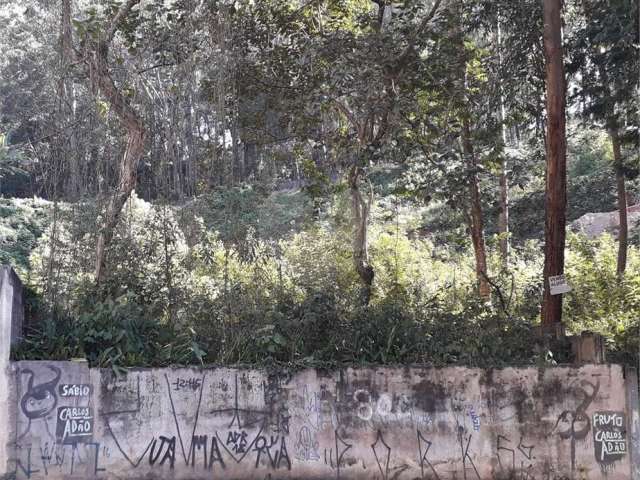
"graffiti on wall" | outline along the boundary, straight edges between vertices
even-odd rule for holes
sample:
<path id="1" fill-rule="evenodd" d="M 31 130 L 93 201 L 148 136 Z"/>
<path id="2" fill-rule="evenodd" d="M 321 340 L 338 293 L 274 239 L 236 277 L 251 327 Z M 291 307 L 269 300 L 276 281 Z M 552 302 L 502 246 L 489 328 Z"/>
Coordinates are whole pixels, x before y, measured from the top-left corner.
<path id="1" fill-rule="evenodd" d="M 166 393 L 175 434 L 154 435 L 148 442 L 130 442 L 130 422 L 136 422 L 145 414 L 140 387 L 139 377 L 136 381 L 131 404 L 119 410 L 108 411 L 102 414 L 109 435 L 124 458 L 134 469 L 146 464 L 153 466 L 167 466 L 170 470 L 176 467 L 178 456 L 182 465 L 210 470 L 216 468 L 224 470 L 229 463 L 252 463 L 256 469 L 265 466 L 275 469 L 291 469 L 291 459 L 287 444 L 287 437 L 281 433 L 287 431 L 286 418 L 279 416 L 279 422 L 272 422 L 270 411 L 246 407 L 241 404 L 239 397 L 239 377 L 234 376 L 232 405 L 226 408 L 218 408 L 203 412 L 203 397 L 207 384 L 206 374 L 196 378 L 170 380 L 165 373 Z M 203 416 L 215 420 L 216 428 L 204 434 L 201 420 Z M 191 402 L 178 401 L 177 391 L 194 396 Z M 193 404 L 193 408 L 181 412 L 181 406 Z M 130 392 L 129 387 L 123 387 L 121 391 Z"/>
<path id="2" fill-rule="evenodd" d="M 626 433 L 627 425 L 624 412 L 595 412 L 592 417 L 594 446 L 596 461 L 605 467 L 610 466 L 624 458 L 627 452 L 627 446 Z"/>
<path id="3" fill-rule="evenodd" d="M 44 365 L 37 368 L 26 368 L 18 370 L 17 375 L 20 397 L 19 405 L 21 417 L 17 421 L 18 427 L 14 446 L 14 474 L 19 478 L 71 476 L 88 472 L 89 476 L 96 476 L 105 470 L 100 465 L 100 460 L 111 456 L 109 448 L 94 441 L 94 412 L 90 402 L 93 391 L 90 384 L 60 383 L 63 375 L 62 369 L 54 365 Z"/>
<path id="4" fill-rule="evenodd" d="M 209 478 L 246 476 L 275 479 L 304 476 L 306 472 L 321 472 L 325 478 L 345 479 L 361 473 L 381 480 L 509 478 L 519 480 L 558 480 L 567 478 L 584 463 L 585 451 L 607 473 L 627 457 L 626 415 L 622 410 L 606 410 L 599 377 L 578 378 L 567 384 L 567 398 L 553 404 L 529 402 L 528 408 L 541 409 L 531 415 L 546 416 L 537 430 L 527 433 L 528 427 L 511 419 L 502 421 L 496 406 L 476 394 L 469 396 L 463 382 L 451 382 L 426 400 L 420 397 L 426 391 L 389 388 L 368 379 L 315 382 L 297 381 L 292 375 L 266 375 L 237 371 L 221 376 L 210 370 L 135 372 L 119 379 L 103 373 L 95 384 L 68 378 L 59 366 L 42 364 L 37 367 L 29 366 L 18 371 L 20 390 L 18 427 L 13 458 L 15 478 L 102 478 L 130 471 L 132 476 L 162 478 Z M 567 456 L 550 460 L 536 441 L 564 443 Z"/>
<path id="5" fill-rule="evenodd" d="M 58 408 L 57 418 L 56 437 L 58 441 L 63 444 L 74 444 L 80 442 L 85 443 L 91 440 L 93 435 L 93 409 L 90 407 L 74 407 L 66 406 Z"/>
<path id="6" fill-rule="evenodd" d="M 587 436 L 591 428 L 591 423 L 587 411 L 596 397 L 600 388 L 600 383 L 597 379 L 595 383 L 584 379 L 580 381 L 576 380 L 571 383 L 570 390 L 579 401 L 574 409 L 564 410 L 558 415 L 554 428 L 557 433 L 562 439 L 569 440 L 570 444 L 570 450 L 571 472 L 575 471 L 576 463 L 576 442 L 584 440 Z"/>
<path id="7" fill-rule="evenodd" d="M 24 369 L 20 374 L 28 376 L 27 388 L 20 401 L 20 408 L 22 413 L 28 420 L 24 432 L 20 435 L 19 439 L 25 437 L 31 430 L 32 422 L 39 420 L 43 423 L 48 434 L 52 436 L 49 430 L 48 416 L 53 412 L 56 407 L 58 402 L 58 398 L 56 394 L 56 388 L 61 375 L 60 368 L 53 366 L 47 366 L 53 376 L 49 378 L 37 378 L 33 370 L 29 369 Z"/>

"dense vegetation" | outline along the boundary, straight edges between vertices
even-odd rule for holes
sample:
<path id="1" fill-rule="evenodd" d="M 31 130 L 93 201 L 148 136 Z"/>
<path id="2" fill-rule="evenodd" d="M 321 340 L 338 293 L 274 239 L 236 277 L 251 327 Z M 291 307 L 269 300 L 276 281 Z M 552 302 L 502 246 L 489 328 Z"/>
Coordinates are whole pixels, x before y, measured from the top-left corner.
<path id="1" fill-rule="evenodd" d="M 545 85 L 541 2 L 534 0 L 388 2 L 383 0 L 219 2 L 136 0 L 56 3 L 27 0 L 2 7 L 0 86 L 0 257 L 16 268 L 28 287 L 28 337 L 14 355 L 20 358 L 87 357 L 92 364 L 115 368 L 132 365 L 283 362 L 310 365 L 371 362 L 493 365 L 564 361 L 537 333 L 542 300 L 545 227 Z M 570 223 L 588 212 L 609 212 L 640 200 L 639 168 L 637 2 L 573 0 L 564 5 L 568 116 L 567 219 Z M 569 232 L 563 269 L 573 290 L 564 296 L 562 319 L 570 334 L 588 329 L 605 335 L 613 359 L 635 362 L 640 344 L 640 226 L 629 221 L 627 233 L 620 227 L 596 238 Z"/>

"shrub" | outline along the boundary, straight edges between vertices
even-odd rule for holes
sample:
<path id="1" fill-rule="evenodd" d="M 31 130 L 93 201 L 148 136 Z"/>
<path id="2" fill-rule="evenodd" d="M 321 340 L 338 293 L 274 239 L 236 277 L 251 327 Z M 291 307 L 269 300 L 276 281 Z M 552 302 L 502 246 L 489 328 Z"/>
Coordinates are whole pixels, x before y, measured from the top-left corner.
<path id="1" fill-rule="evenodd" d="M 568 252 L 566 262 L 566 274 L 573 291 L 565 295 L 564 318 L 570 331 L 577 333 L 581 330 L 590 330 L 605 335 L 612 357 L 628 361 L 638 355 L 638 324 L 640 317 L 640 250 L 636 247 L 629 247 L 627 269 L 624 278 L 620 279 L 616 273 L 616 266 L 618 245 L 610 235 L 604 235 L 593 241 L 579 235 L 570 235 Z"/>
<path id="2" fill-rule="evenodd" d="M 180 220 L 180 212 L 166 205 L 151 205 L 134 198 L 124 211 L 108 256 L 109 279 L 97 290 L 92 280 L 97 205 L 88 204 L 61 207 L 58 222 L 45 231 L 30 258 L 30 332 L 17 358 L 50 358 L 87 357 L 92 364 L 117 369 L 125 366 L 199 363 L 260 364 L 271 362 L 311 365 L 343 363 L 412 363 L 488 365 L 529 364 L 548 358 L 544 349 L 530 340 L 540 315 L 542 251 L 540 242 L 533 240 L 514 245 L 508 268 L 504 268 L 498 252 L 498 237 L 487 237 L 492 300 L 488 305 L 476 297 L 473 254 L 468 245 L 461 244 L 449 249 L 415 234 L 419 217 L 390 200 L 374 208 L 370 239 L 370 256 L 375 269 L 374 292 L 369 305 L 361 305 L 359 280 L 353 266 L 350 247 L 351 232 L 341 200 L 333 204 L 336 210 L 303 229 L 264 238 L 252 225 L 234 227 L 244 232 L 240 240 L 211 228 L 200 216 L 187 228 Z M 574 289 L 565 300 L 565 318 L 572 333 L 587 329 L 605 334 L 617 359 L 630 360 L 637 350 L 640 306 L 640 254 L 637 247 L 630 248 L 628 274 L 622 282 L 615 275 L 616 244 L 609 236 L 591 242 L 575 235 L 568 238 L 567 275 Z M 237 192 L 231 196 L 237 200 L 257 202 L 255 193 Z"/>

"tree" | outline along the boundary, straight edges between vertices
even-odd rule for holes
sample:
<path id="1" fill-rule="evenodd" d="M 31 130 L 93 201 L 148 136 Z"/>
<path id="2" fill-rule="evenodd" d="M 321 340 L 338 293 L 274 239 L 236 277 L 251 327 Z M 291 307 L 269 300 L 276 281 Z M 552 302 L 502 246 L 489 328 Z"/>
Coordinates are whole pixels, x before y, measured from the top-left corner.
<path id="1" fill-rule="evenodd" d="M 508 260 L 510 252 L 510 204 L 511 184 L 522 186 L 535 176 L 533 166 L 538 163 L 536 152 L 543 143 L 544 85 L 544 58 L 542 36 L 543 25 L 542 4 L 539 0 L 521 0 L 516 2 L 509 0 L 478 0 L 472 15 L 470 30 L 490 44 L 486 48 L 490 49 L 492 61 L 487 62 L 489 81 L 497 91 L 487 100 L 496 113 L 499 132 L 494 142 L 497 157 L 496 174 L 498 178 L 498 199 L 499 215 L 497 229 L 499 236 L 499 246 L 504 267 L 508 267 Z"/>
<path id="2" fill-rule="evenodd" d="M 458 78 L 460 82 L 459 91 L 462 99 L 461 110 L 461 134 L 462 150 L 468 174 L 468 223 L 474 251 L 477 282 L 479 296 L 485 300 L 490 300 L 490 287 L 487 266 L 487 260 L 484 233 L 484 223 L 480 190 L 478 176 L 478 162 L 473 147 L 471 131 L 471 115 L 473 115 L 470 105 L 468 89 L 469 89 L 469 60 L 465 43 L 466 39 L 459 24 L 455 26 L 458 39 L 460 70 Z M 464 1 L 460 0 L 451 16 L 459 21 L 464 18 Z"/>
<path id="3" fill-rule="evenodd" d="M 413 162 L 406 182 L 417 186 L 416 191 L 424 197 L 441 199 L 456 212 L 464 204 L 466 222 L 474 252 L 478 290 L 487 299 L 491 280 L 488 275 L 483 227 L 485 222 L 483 211 L 497 204 L 499 213 L 496 229 L 500 235 L 500 246 L 505 267 L 509 248 L 508 218 L 509 176 L 514 169 L 515 181 L 520 185 L 535 175 L 528 165 L 538 160 L 526 150 L 525 143 L 542 144 L 537 133 L 542 111 L 539 100 L 544 86 L 541 39 L 535 28 L 530 28 L 530 18 L 542 13 L 537 1 L 510 2 L 498 1 L 453 2 L 446 20 L 450 35 L 431 54 L 427 75 L 437 80 L 422 82 L 421 93 L 424 101 L 418 102 L 418 108 L 404 115 L 412 132 L 412 140 L 419 145 L 422 152 Z M 507 129 L 523 146 L 516 152 L 510 148 L 511 168 L 507 169 Z M 500 179 L 498 189 L 488 182 L 490 172 Z M 460 144 L 460 152 L 450 151 L 451 144 Z"/>
<path id="4" fill-rule="evenodd" d="M 388 138 L 392 136 L 394 112 L 400 95 L 410 95 L 417 90 L 411 73 L 406 72 L 422 60 L 417 57 L 420 47 L 428 36 L 426 30 L 440 9 L 440 0 L 435 0 L 426 12 L 413 10 L 391 13 L 391 20 L 386 21 L 386 2 L 377 2 L 377 9 L 372 28 L 364 28 L 365 36 L 355 37 L 356 32 L 344 32 L 347 38 L 337 34 L 331 41 L 332 45 L 327 45 L 332 51 L 331 55 L 337 62 L 332 62 L 325 93 L 335 112 L 346 120 L 352 130 L 350 136 L 356 141 L 349 155 L 347 180 L 351 196 L 354 226 L 353 243 L 353 253 L 354 265 L 363 285 L 363 295 L 365 303 L 369 303 L 375 272 L 369 261 L 368 246 L 368 227 L 373 198 L 373 190 L 369 183 L 368 193 L 362 194 L 366 184 L 366 169 L 383 156 Z M 341 44 L 345 39 L 356 48 L 351 55 L 340 52 L 341 58 L 336 58 L 337 48 L 336 41 Z M 355 90 L 353 79 L 358 79 Z M 409 34 L 401 34 L 408 30 Z"/>
<path id="5" fill-rule="evenodd" d="M 628 234 L 626 178 L 637 174 L 625 160 L 623 147 L 633 142 L 633 138 L 638 131 L 637 119 L 640 59 L 635 42 L 638 2 L 630 0 L 616 0 L 605 3 L 589 0 L 583 0 L 578 8 L 576 25 L 571 36 L 572 60 L 569 66 L 569 73 L 580 73 L 573 96 L 581 101 L 583 118 L 605 129 L 610 139 L 613 159 L 613 171 L 616 181 L 617 199 L 619 215 L 617 274 L 621 279 L 626 271 L 628 243 Z"/>
<path id="6" fill-rule="evenodd" d="M 289 134 L 300 143 L 318 140 L 318 132 L 323 132 L 319 139 L 322 144 L 330 145 L 337 162 L 344 171 L 351 202 L 353 263 L 361 283 L 364 303 L 368 303 L 371 297 L 375 273 L 369 259 L 368 244 L 369 223 L 374 194 L 368 175 L 369 168 L 378 163 L 394 161 L 391 141 L 399 131 L 396 119 L 400 102 L 416 95 L 416 76 L 419 66 L 428 61 L 419 55 L 430 39 L 430 27 L 440 9 L 441 0 L 432 1 L 409 8 L 394 8 L 386 2 L 364 1 L 345 3 L 329 1 L 307 4 L 298 9 L 275 2 L 258 5 L 250 12 L 245 12 L 245 18 L 253 13 L 255 20 L 247 33 L 254 46 L 243 49 L 251 64 L 252 91 L 254 96 L 273 97 L 275 91 L 282 108 L 280 116 L 289 120 Z M 280 32 L 280 41 L 272 42 L 268 33 L 275 30 Z M 249 52 L 259 50 L 263 55 L 255 61 Z"/>
<path id="7" fill-rule="evenodd" d="M 546 69 L 546 102 L 547 108 L 546 163 L 545 226 L 545 255 L 543 279 L 544 283 L 544 293 L 542 307 L 542 324 L 546 327 L 561 323 L 562 311 L 562 295 L 551 295 L 549 280 L 551 276 L 561 275 L 564 271 L 564 257 L 566 226 L 566 120 L 565 116 L 566 100 L 566 90 L 563 55 L 562 36 L 562 21 L 561 14 L 562 0 L 544 0 L 544 42 Z"/>
<path id="8" fill-rule="evenodd" d="M 498 113 L 499 117 L 502 146 L 502 151 L 499 174 L 500 204 L 500 210 L 498 226 L 498 230 L 500 237 L 500 249 L 504 266 L 508 268 L 510 250 L 509 211 L 509 169 L 508 160 L 506 152 L 507 140 L 506 112 L 503 81 L 499 77 L 499 106 Z M 502 34 L 501 18 L 499 14 L 496 17 L 496 45 L 498 60 L 498 70 L 501 71 L 504 63 L 503 56 L 503 52 L 504 48 Z"/>
<path id="9" fill-rule="evenodd" d="M 489 61 L 485 44 L 471 32 L 471 3 L 457 1 L 450 4 L 442 16 L 440 37 L 435 41 L 429 61 L 429 66 L 423 73 L 425 77 L 419 85 L 418 104 L 405 109 L 403 116 L 411 132 L 407 143 L 418 147 L 421 151 L 410 172 L 406 182 L 417 185 L 416 193 L 421 192 L 429 199 L 434 197 L 443 200 L 455 210 L 462 213 L 473 249 L 478 295 L 486 301 L 490 300 L 490 282 L 484 233 L 483 194 L 481 186 L 481 178 L 492 161 L 494 147 L 490 144 L 496 142 L 497 122 L 491 105 L 495 104 L 494 86 L 489 80 L 489 69 L 486 65 Z"/>
<path id="10" fill-rule="evenodd" d="M 126 147 L 119 166 L 119 179 L 117 188 L 108 201 L 102 225 L 97 237 L 96 248 L 95 279 L 98 284 L 104 279 L 106 263 L 107 250 L 113 238 L 113 231 L 117 223 L 120 213 L 136 184 L 137 166 L 143 154 L 145 135 L 146 131 L 141 118 L 116 85 L 110 74 L 108 57 L 110 45 L 122 22 L 140 0 L 127 0 L 120 8 L 94 44 L 87 60 L 89 65 L 93 72 L 92 81 L 109 102 L 111 107 L 119 118 L 126 130 Z"/>
<path id="11" fill-rule="evenodd" d="M 75 52 L 76 60 L 86 65 L 90 73 L 89 77 L 93 86 L 103 95 L 126 130 L 126 144 L 124 152 L 119 163 L 119 173 L 117 187 L 108 200 L 96 241 L 95 264 L 94 274 L 97 284 L 104 282 L 108 247 L 111 243 L 121 210 L 135 187 L 138 164 L 143 154 L 146 131 L 141 117 L 131 105 L 125 95 L 116 85 L 112 77 L 109 66 L 109 49 L 116 34 L 127 17 L 140 0 L 126 0 L 116 11 L 108 23 L 101 28 L 89 24 L 84 37 L 85 47 L 84 52 Z M 71 47 L 67 33 L 63 37 L 67 52 Z M 63 26 L 63 32 L 70 32 L 72 26 L 68 24 Z M 63 18 L 70 23 L 70 16 L 67 12 Z M 70 8 L 67 4 L 65 11 Z"/>

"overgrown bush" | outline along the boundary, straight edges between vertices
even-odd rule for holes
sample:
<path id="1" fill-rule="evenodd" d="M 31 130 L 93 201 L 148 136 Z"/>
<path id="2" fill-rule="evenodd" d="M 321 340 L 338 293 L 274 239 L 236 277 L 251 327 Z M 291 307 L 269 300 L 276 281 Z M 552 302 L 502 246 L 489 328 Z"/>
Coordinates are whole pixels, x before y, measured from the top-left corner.
<path id="1" fill-rule="evenodd" d="M 36 246 L 47 225 L 51 207 L 51 203 L 40 199 L 8 199 L 0 198 L 0 264 L 7 264 L 11 265 L 24 275 L 28 272 L 30 253 Z"/>
<path id="2" fill-rule="evenodd" d="M 351 257 L 347 204 L 344 196 L 332 203 L 325 216 L 312 224 L 274 235 L 271 226 L 257 227 L 258 218 L 245 218 L 244 197 L 255 207 L 270 199 L 236 191 L 228 201 L 237 202 L 235 221 L 242 223 L 219 232 L 213 219 L 196 216 L 191 224 L 185 226 L 180 211 L 165 205 L 150 205 L 134 197 L 123 213 L 108 259 L 109 279 L 97 290 L 92 279 L 96 205 L 87 204 L 61 207 L 55 229 L 50 225 L 31 256 L 29 283 L 35 292 L 28 339 L 16 355 L 20 358 L 50 358 L 87 357 L 92 364 L 112 367 L 200 363 L 247 364 L 282 362 L 303 365 L 324 365 L 340 363 L 409 363 L 489 365 L 528 364 L 547 358 L 547 350 L 531 341 L 539 316 L 542 262 L 541 242 L 533 240 L 514 246 L 507 269 L 498 254 L 498 237 L 487 237 L 492 302 L 486 304 L 475 296 L 475 277 L 472 252 L 463 244 L 452 247 L 436 244 L 416 232 L 421 217 L 392 199 L 381 203 L 373 210 L 370 252 L 375 271 L 374 292 L 369 305 L 361 305 L 360 286 Z M 567 256 L 567 274 L 574 289 L 565 300 L 565 316 L 572 332 L 590 329 L 605 334 L 618 358 L 628 360 L 637 349 L 640 278 L 640 254 L 636 246 L 630 249 L 628 277 L 619 283 L 615 275 L 615 243 L 610 237 L 593 242 L 572 235 Z"/>
<path id="3" fill-rule="evenodd" d="M 175 363 L 194 363 L 201 362 L 205 353 L 197 343 L 195 332 L 191 329 L 179 329 L 172 325 L 163 324 L 149 314 L 145 307 L 132 292 L 113 299 L 109 298 L 103 301 L 94 302 L 96 292 L 90 288 L 81 297 L 81 313 L 75 317 L 63 316 L 47 317 L 36 325 L 28 328 L 26 337 L 23 343 L 14 353 L 16 359 L 31 358 L 35 353 L 39 359 L 58 360 L 72 358 L 86 358 L 91 365 L 111 368 L 118 372 L 123 365 L 160 366 Z"/>
<path id="4" fill-rule="evenodd" d="M 622 279 L 616 275 L 617 243 L 610 235 L 604 235 L 595 240 L 590 240 L 578 235 L 570 235 L 568 253 L 566 261 L 566 274 L 573 291 L 565 296 L 564 317 L 570 330 L 576 333 L 585 329 L 601 333 L 607 340 L 612 357 L 627 361 L 637 358 L 638 350 L 638 329 L 640 322 L 640 249 L 633 247 L 629 248 L 626 273 Z"/>

